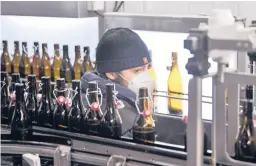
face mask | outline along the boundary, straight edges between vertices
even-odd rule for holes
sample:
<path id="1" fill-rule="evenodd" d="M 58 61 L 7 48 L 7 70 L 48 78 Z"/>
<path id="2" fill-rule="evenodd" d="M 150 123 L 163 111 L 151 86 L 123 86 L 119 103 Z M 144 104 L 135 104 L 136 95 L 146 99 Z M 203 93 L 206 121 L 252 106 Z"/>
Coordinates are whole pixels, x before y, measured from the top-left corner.
<path id="1" fill-rule="evenodd" d="M 129 81 L 122 76 L 122 75 L 118 73 L 119 76 L 123 79 L 128 82 L 128 89 L 129 89 L 136 93 L 137 95 L 139 92 L 139 88 L 145 87 L 149 89 L 148 90 L 149 94 L 152 94 L 154 89 L 154 81 L 149 72 L 148 71 L 144 71 L 146 72 L 143 72 L 138 75 L 133 77 L 132 80 Z"/>

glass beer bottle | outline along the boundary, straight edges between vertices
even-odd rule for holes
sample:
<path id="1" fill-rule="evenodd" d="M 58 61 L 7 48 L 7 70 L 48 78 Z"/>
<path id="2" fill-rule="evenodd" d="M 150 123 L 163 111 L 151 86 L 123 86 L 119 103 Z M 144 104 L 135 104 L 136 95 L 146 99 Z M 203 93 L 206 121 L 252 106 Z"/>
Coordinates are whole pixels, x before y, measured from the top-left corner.
<path id="1" fill-rule="evenodd" d="M 63 78 L 58 78 L 56 81 L 56 89 L 54 89 L 53 93 L 57 92 L 57 95 L 55 96 L 56 100 L 56 103 L 53 114 L 53 128 L 57 129 L 61 129 L 64 130 L 68 129 L 68 109 L 66 105 L 65 91 L 67 90 L 65 86 L 65 79 Z"/>
<path id="2" fill-rule="evenodd" d="M 24 97 L 24 85 L 20 83 L 16 83 L 15 87 L 16 95 L 16 102 L 15 107 L 11 121 L 11 125 L 10 123 L 11 129 L 11 135 L 12 139 L 19 140 L 28 140 L 32 135 L 32 124 L 30 123 L 30 119 L 28 113 L 26 109 Z"/>
<path id="3" fill-rule="evenodd" d="M 122 122 L 121 117 L 118 110 L 117 105 L 115 90 L 115 85 L 111 83 L 110 83 L 106 85 L 106 110 L 103 116 L 102 132 L 101 132 L 104 137 L 109 137 L 118 139 L 121 138 L 122 134 Z"/>
<path id="4" fill-rule="evenodd" d="M 8 116 L 10 120 L 12 117 L 15 106 L 16 100 L 16 89 L 15 84 L 17 83 L 21 83 L 20 78 L 20 74 L 18 73 L 12 73 L 10 87 L 10 99 L 11 99 L 9 107 L 9 114 Z"/>
<path id="5" fill-rule="evenodd" d="M 80 50 L 80 46 L 75 46 L 75 59 L 73 69 L 74 67 L 74 74 L 75 80 L 80 80 L 81 77 L 83 73 L 82 70 L 82 64 L 83 62 L 81 56 Z"/>
<path id="6" fill-rule="evenodd" d="M 82 128 L 82 121 L 83 117 L 85 114 L 85 110 L 83 106 L 81 95 L 81 84 L 80 80 L 72 80 L 72 84 L 73 98 L 71 107 L 69 112 L 68 119 L 68 125 L 69 131 L 80 132 Z"/>
<path id="7" fill-rule="evenodd" d="M 5 40 L 3 40 L 3 52 L 1 58 L 1 71 L 5 71 L 9 73 L 10 74 L 12 73 L 11 62 L 8 50 L 8 42 Z"/>
<path id="8" fill-rule="evenodd" d="M 177 97 L 181 98 L 183 90 L 182 89 L 182 79 L 181 74 L 179 70 L 178 63 L 178 59 L 177 54 L 178 53 L 174 52 L 172 54 L 172 64 L 170 74 L 168 78 L 168 95 L 173 97 Z M 182 100 L 178 99 L 168 98 L 168 105 L 169 113 L 173 115 L 177 115 L 181 116 L 182 114 Z"/>
<path id="9" fill-rule="evenodd" d="M 33 74 L 35 74 L 37 79 L 39 79 L 40 75 L 40 59 L 39 48 L 39 44 L 38 42 L 34 42 L 34 53 L 32 63 L 32 68 Z"/>
<path id="10" fill-rule="evenodd" d="M 51 78 L 51 68 L 50 59 L 48 54 L 47 45 L 48 44 L 44 43 L 42 45 L 42 62 L 41 60 L 42 64 L 41 65 L 42 69 L 42 73 L 43 75 L 41 76 L 47 76 Z"/>
<path id="11" fill-rule="evenodd" d="M 22 54 L 20 64 L 20 74 L 21 78 L 26 78 L 30 73 L 31 75 L 31 68 L 30 61 L 28 55 L 27 42 L 22 42 Z"/>
<path id="12" fill-rule="evenodd" d="M 32 74 L 31 74 L 29 75 L 28 76 L 28 80 L 27 84 L 28 84 L 26 89 L 28 89 L 27 95 L 25 101 L 26 107 L 30 120 L 31 123 L 36 124 L 38 120 L 37 103 L 37 97 L 36 80 L 36 75 Z"/>
<path id="13" fill-rule="evenodd" d="M 135 142 L 146 143 L 153 143 L 155 140 L 155 123 L 153 119 L 152 101 L 151 98 L 148 93 L 148 89 L 146 88 L 140 88 L 139 91 L 139 95 L 137 100 L 135 104 L 139 114 L 137 117 L 136 123 L 135 124 L 133 128 L 133 139 Z"/>
<path id="14" fill-rule="evenodd" d="M 54 106 L 53 101 L 51 97 L 51 90 L 50 92 L 51 86 L 51 82 L 50 77 L 46 76 L 43 76 L 41 79 L 42 93 L 42 97 L 40 101 L 39 100 L 38 109 L 38 124 L 39 126 L 43 126 L 52 127 L 53 117 Z"/>
<path id="15" fill-rule="evenodd" d="M 85 48 L 84 46 L 84 57 L 83 60 L 84 58 L 83 63 L 84 72 L 89 72 L 93 70 L 92 61 L 91 63 L 90 56 L 90 48 L 86 46 Z"/>
<path id="16" fill-rule="evenodd" d="M 19 67 L 21 58 L 20 54 L 19 41 L 15 41 L 14 44 L 15 49 L 14 56 L 12 62 L 13 69 L 13 73 L 18 73 L 20 72 Z"/>
<path id="17" fill-rule="evenodd" d="M 99 96 L 98 96 L 100 92 L 99 91 L 98 84 L 96 81 L 92 81 L 87 84 L 89 84 L 88 87 L 86 95 L 87 104 L 89 108 L 88 107 L 88 111 L 86 113 L 86 120 L 87 124 L 86 125 L 88 128 L 88 133 L 92 135 L 99 135 L 100 133 L 101 122 L 103 114 L 102 115 L 101 107 L 101 103 L 99 100 Z M 102 95 L 100 95 L 101 97 L 102 100 Z"/>
<path id="18" fill-rule="evenodd" d="M 1 124 L 5 126 L 8 126 L 10 122 L 8 118 L 10 117 L 8 117 L 9 111 L 9 105 L 10 101 L 9 96 L 9 92 L 8 87 L 9 89 L 8 78 L 8 73 L 5 71 L 1 71 Z"/>
<path id="19" fill-rule="evenodd" d="M 61 63 L 61 59 L 59 51 L 59 44 L 54 44 L 54 51 L 55 53 L 54 57 L 53 66 L 52 64 L 53 70 L 52 68 L 53 72 L 54 80 L 52 81 L 56 81 L 59 77 L 60 79 L 60 73 Z"/>
<path id="20" fill-rule="evenodd" d="M 65 81 L 68 83 L 72 83 L 73 76 L 71 75 L 73 75 L 73 71 L 70 60 L 68 53 L 68 45 L 64 45 L 63 48 L 63 57 L 61 66 L 60 70 L 60 74 L 61 78 L 65 78 Z"/>

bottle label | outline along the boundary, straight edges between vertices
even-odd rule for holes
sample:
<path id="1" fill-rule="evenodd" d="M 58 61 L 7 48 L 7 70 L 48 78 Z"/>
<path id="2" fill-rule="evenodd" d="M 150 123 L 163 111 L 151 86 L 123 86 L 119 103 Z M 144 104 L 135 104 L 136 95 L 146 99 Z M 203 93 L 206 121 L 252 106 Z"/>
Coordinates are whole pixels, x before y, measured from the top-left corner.
<path id="1" fill-rule="evenodd" d="M 70 98 L 66 98 L 65 103 L 68 109 L 69 108 L 70 108 L 72 104 L 72 100 Z"/>
<path id="2" fill-rule="evenodd" d="M 65 97 L 64 96 L 60 96 L 57 98 L 57 102 L 60 104 L 64 104 L 65 102 Z"/>
<path id="3" fill-rule="evenodd" d="M 144 110 L 143 112 L 143 116 L 146 118 L 148 118 L 151 114 L 150 110 Z"/>
<path id="4" fill-rule="evenodd" d="M 42 94 L 37 94 L 37 102 L 40 102 L 42 98 Z"/>

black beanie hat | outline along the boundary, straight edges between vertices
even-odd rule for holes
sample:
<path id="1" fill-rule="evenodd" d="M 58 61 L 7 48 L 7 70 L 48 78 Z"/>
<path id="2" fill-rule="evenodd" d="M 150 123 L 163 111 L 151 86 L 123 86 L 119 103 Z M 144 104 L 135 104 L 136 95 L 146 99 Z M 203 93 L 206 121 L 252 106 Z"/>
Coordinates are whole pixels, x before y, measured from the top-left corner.
<path id="1" fill-rule="evenodd" d="M 129 29 L 125 28 L 113 28 L 106 31 L 101 39 L 98 44 L 96 51 L 96 68 L 99 73 L 114 72 L 119 72 L 128 69 L 145 65 L 151 62 L 151 58 L 149 54 L 148 48 L 141 38 L 136 33 Z"/>

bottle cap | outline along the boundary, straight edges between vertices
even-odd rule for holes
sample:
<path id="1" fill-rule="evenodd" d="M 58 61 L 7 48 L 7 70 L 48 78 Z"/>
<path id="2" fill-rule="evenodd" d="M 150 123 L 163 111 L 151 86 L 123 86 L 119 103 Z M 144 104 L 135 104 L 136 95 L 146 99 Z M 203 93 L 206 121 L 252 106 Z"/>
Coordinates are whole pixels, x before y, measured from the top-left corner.
<path id="1" fill-rule="evenodd" d="M 7 78 L 8 78 L 8 73 L 4 71 L 1 71 L 1 81 L 2 81 Z"/>
<path id="2" fill-rule="evenodd" d="M 27 46 L 27 42 L 22 42 L 22 46 L 26 46 L 25 47 Z"/>
<path id="3" fill-rule="evenodd" d="M 90 50 L 89 46 L 85 46 L 84 48 L 84 52 L 88 53 L 86 54 L 89 55 L 90 54 Z"/>
<path id="4" fill-rule="evenodd" d="M 79 80 L 72 80 L 72 89 L 75 90 L 77 88 L 79 91 L 81 88 L 81 81 Z"/>
<path id="5" fill-rule="evenodd" d="M 14 41 L 14 45 L 19 45 L 19 41 Z"/>
<path id="6" fill-rule="evenodd" d="M 32 74 L 29 74 L 27 78 L 28 80 L 28 82 L 35 83 L 36 81 L 36 75 Z"/>
<path id="7" fill-rule="evenodd" d="M 149 96 L 148 93 L 148 89 L 145 87 L 143 87 L 139 89 L 139 97 L 148 97 Z"/>
<path id="8" fill-rule="evenodd" d="M 3 40 L 2 43 L 5 45 L 7 45 L 7 40 Z"/>
<path id="9" fill-rule="evenodd" d="M 76 45 L 78 46 L 75 46 L 75 52 L 80 52 L 80 46 Z"/>
<path id="10" fill-rule="evenodd" d="M 107 93 L 115 91 L 114 90 L 114 84 L 113 83 L 110 83 L 106 84 L 106 91 Z"/>
<path id="11" fill-rule="evenodd" d="M 42 49 L 48 48 L 47 47 L 47 43 L 43 43 L 42 45 Z"/>
<path id="12" fill-rule="evenodd" d="M 34 46 L 38 46 L 39 44 L 39 42 L 34 42 Z"/>
<path id="13" fill-rule="evenodd" d="M 54 49 L 59 49 L 59 44 L 54 44 Z"/>
<path id="14" fill-rule="evenodd" d="M 89 91 L 97 91 L 98 85 L 99 84 L 95 81 L 90 81 L 88 84 Z"/>
<path id="15" fill-rule="evenodd" d="M 68 53 L 68 45 L 63 45 L 63 51 L 67 51 Z"/>
<path id="16" fill-rule="evenodd" d="M 50 85 L 51 81 L 50 82 L 50 77 L 48 76 L 44 76 L 42 77 L 41 78 L 41 83 L 46 85 Z"/>
<path id="17" fill-rule="evenodd" d="M 16 94 L 24 94 L 24 84 L 22 83 L 15 83 L 15 86 Z"/>
<path id="18" fill-rule="evenodd" d="M 19 83 L 20 81 L 20 74 L 18 73 L 12 73 L 12 78 L 11 82 Z"/>
<path id="19" fill-rule="evenodd" d="M 56 81 L 56 88 L 61 90 L 65 89 L 65 79 L 63 78 L 58 78 Z"/>

